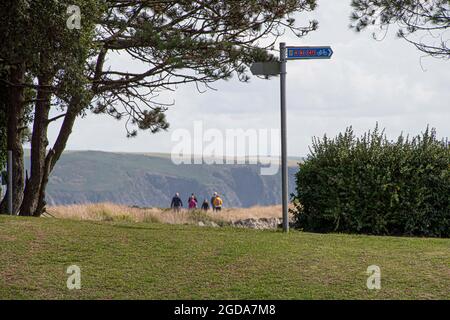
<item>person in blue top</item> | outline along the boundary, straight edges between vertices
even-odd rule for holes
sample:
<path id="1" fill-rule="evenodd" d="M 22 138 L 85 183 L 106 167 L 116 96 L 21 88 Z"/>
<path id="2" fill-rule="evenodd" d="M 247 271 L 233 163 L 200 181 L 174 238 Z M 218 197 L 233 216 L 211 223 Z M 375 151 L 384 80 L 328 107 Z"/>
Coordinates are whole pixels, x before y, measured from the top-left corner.
<path id="1" fill-rule="evenodd" d="M 175 212 L 179 212 L 181 208 L 183 205 L 181 198 L 179 197 L 179 193 L 176 193 L 174 197 L 172 198 L 171 207 Z"/>

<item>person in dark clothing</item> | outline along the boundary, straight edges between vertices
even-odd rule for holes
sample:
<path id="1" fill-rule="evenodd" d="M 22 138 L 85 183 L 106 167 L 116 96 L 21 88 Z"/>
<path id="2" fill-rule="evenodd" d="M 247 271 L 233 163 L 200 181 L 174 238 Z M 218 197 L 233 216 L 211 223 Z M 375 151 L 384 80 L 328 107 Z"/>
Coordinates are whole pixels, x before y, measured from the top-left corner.
<path id="1" fill-rule="evenodd" d="M 174 197 L 172 198 L 171 207 L 175 212 L 179 212 L 181 208 L 183 205 L 181 198 L 179 197 L 179 193 L 176 193 Z"/>
<path id="2" fill-rule="evenodd" d="M 207 200 L 205 198 L 201 208 L 202 210 L 207 211 L 209 210 L 209 204 Z"/>

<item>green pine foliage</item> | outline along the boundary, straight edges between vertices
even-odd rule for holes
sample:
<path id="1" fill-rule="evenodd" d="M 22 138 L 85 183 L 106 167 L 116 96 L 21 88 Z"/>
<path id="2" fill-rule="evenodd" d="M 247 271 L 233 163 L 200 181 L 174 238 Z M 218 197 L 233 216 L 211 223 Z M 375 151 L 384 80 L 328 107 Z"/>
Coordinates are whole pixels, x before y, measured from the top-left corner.
<path id="1" fill-rule="evenodd" d="M 450 59 L 450 52 L 448 32 L 450 25 L 450 0 L 351 0 L 352 12 L 350 18 L 352 22 L 350 27 L 359 32 L 368 29 L 373 30 L 372 37 L 379 40 L 385 38 L 388 31 L 396 30 L 398 38 L 403 39 L 420 51 L 428 55 L 446 60 Z"/>
<path id="2" fill-rule="evenodd" d="M 310 154 L 296 175 L 297 193 L 294 197 L 295 208 L 293 211 L 297 226 L 305 231 L 326 232 L 360 233 L 380 235 L 398 235 L 444 237 L 450 237 L 450 155 L 448 141 L 438 141 L 435 130 L 427 128 L 421 135 L 411 138 L 400 135 L 396 141 L 388 141 L 383 131 L 379 132 L 378 125 L 373 132 L 369 132 L 358 138 L 354 134 L 352 128 L 347 128 L 345 132 L 332 139 L 325 136 L 321 139 L 314 138 Z"/>

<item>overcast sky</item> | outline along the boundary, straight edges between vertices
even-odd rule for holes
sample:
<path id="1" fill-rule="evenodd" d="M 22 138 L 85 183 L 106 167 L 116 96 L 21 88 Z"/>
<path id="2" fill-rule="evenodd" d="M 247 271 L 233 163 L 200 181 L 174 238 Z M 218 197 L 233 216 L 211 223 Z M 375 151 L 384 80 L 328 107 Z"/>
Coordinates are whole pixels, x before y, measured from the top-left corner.
<path id="1" fill-rule="evenodd" d="M 307 155 L 312 136 L 334 135 L 352 125 L 357 135 L 374 127 L 376 122 L 385 129 L 388 137 L 393 138 L 402 133 L 418 134 L 428 125 L 436 128 L 439 137 L 449 137 L 450 130 L 450 62 L 426 57 L 421 59 L 422 54 L 404 41 L 395 38 L 394 30 L 382 41 L 372 40 L 370 32 L 356 33 L 348 28 L 350 10 L 349 1 L 319 0 L 319 8 L 309 16 L 319 20 L 319 30 L 299 40 L 289 33 L 280 39 L 290 45 L 331 45 L 335 53 L 331 60 L 289 61 L 287 69 L 288 155 L 293 156 Z M 279 77 L 264 81 L 255 77 L 247 84 L 234 80 L 217 82 L 214 86 L 217 90 L 199 94 L 191 84 L 161 97 L 163 102 L 176 102 L 167 113 L 171 128 L 155 135 L 140 131 L 137 138 L 129 139 L 125 137 L 124 123 L 116 121 L 107 116 L 90 115 L 77 121 L 67 146 L 67 150 L 92 150 L 138 152 L 170 152 L 175 143 L 170 141 L 173 130 L 181 128 L 192 130 L 194 120 L 204 120 L 205 129 L 216 128 L 224 132 L 227 128 L 260 129 L 279 128 Z M 60 122 L 49 128 L 50 142 L 54 142 Z M 121 58 L 125 70 L 133 67 L 127 59 Z M 307 20 L 303 13 L 296 17 L 299 22 Z"/>

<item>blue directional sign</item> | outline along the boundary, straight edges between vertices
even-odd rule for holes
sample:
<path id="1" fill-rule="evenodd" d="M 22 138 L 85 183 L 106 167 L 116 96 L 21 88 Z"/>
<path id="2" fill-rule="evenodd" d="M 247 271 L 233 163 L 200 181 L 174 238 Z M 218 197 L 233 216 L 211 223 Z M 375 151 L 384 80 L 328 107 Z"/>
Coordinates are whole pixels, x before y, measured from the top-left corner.
<path id="1" fill-rule="evenodd" d="M 286 47 L 287 51 L 287 60 L 306 59 L 328 59 L 332 57 L 333 51 L 330 46 L 320 46 L 316 47 Z"/>

